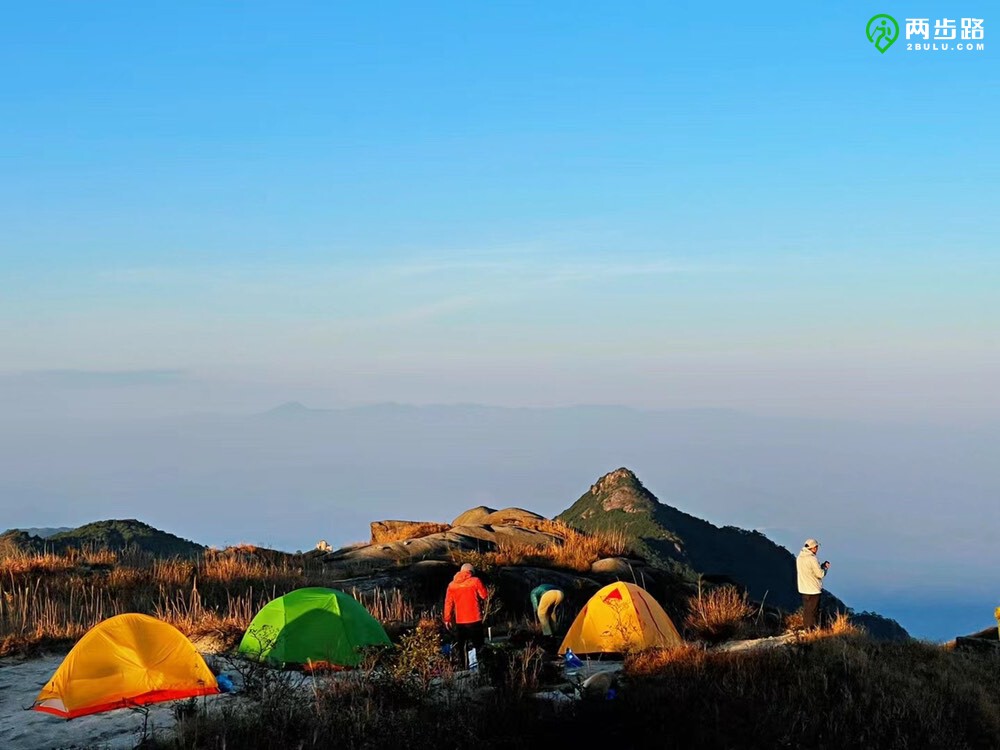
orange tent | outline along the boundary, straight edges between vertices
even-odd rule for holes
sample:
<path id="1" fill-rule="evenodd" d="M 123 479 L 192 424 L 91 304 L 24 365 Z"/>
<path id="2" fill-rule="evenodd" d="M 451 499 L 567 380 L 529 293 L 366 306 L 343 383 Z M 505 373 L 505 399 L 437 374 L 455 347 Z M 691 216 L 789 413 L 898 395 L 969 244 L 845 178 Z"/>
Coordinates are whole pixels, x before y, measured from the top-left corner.
<path id="1" fill-rule="evenodd" d="M 218 693 L 216 679 L 191 642 L 173 626 L 149 616 L 138 614 L 123 614 L 103 621 L 86 633 L 70 652 L 36 699 L 34 709 L 68 719 L 114 709 Z"/>
<path id="2" fill-rule="evenodd" d="M 559 653 L 565 653 L 568 648 L 579 654 L 596 653 L 616 653 L 647 648 L 667 648 L 682 645 L 683 641 L 669 617 L 655 599 L 641 587 L 626 582 L 616 582 L 601 589 L 592 597 L 575 619 L 559 649 Z"/>

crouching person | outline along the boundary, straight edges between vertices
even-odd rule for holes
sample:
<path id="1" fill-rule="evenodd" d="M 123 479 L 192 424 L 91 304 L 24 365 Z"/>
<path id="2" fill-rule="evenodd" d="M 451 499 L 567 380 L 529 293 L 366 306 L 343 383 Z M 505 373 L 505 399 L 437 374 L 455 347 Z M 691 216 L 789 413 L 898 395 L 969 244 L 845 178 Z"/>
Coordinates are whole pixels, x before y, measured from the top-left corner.
<path id="1" fill-rule="evenodd" d="M 541 584 L 531 591 L 530 595 L 532 606 L 540 623 L 544 636 L 553 636 L 557 629 L 559 609 L 564 599 L 564 592 L 552 584 Z"/>

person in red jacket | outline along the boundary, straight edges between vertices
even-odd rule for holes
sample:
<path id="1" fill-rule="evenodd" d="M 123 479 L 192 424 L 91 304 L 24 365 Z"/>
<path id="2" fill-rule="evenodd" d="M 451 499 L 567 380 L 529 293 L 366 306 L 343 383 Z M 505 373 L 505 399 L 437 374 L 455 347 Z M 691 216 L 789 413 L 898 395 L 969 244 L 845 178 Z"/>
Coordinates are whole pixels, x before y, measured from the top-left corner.
<path id="1" fill-rule="evenodd" d="M 484 643 L 483 615 L 481 605 L 488 598 L 488 593 L 482 581 L 474 575 L 474 567 L 466 562 L 448 585 L 445 598 L 443 618 L 446 627 L 451 628 L 454 623 L 460 653 L 465 654 L 470 644 L 478 650 Z"/>

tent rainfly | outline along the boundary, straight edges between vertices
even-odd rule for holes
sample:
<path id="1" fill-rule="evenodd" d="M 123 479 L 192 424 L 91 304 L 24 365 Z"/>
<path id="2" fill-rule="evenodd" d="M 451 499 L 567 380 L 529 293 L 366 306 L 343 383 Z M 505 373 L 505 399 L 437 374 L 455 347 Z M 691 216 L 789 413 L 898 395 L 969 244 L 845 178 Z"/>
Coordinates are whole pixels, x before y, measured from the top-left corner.
<path id="1" fill-rule="evenodd" d="M 342 666 L 356 666 L 360 661 L 359 647 L 374 645 L 390 645 L 390 641 L 382 626 L 361 603 L 346 593 L 328 588 L 313 587 L 298 589 L 271 601 L 254 617 L 239 647 L 239 652 L 246 656 L 282 665 L 305 665 L 316 662 Z"/>
<path id="2" fill-rule="evenodd" d="M 648 648 L 667 648 L 682 645 L 683 641 L 676 628 L 664 610 L 648 592 L 636 585 L 623 582 L 616 582 L 601 589 L 589 600 L 572 624 L 559 649 L 559 653 L 565 653 L 568 648 L 578 654 L 597 653 L 617 653 Z"/>
<path id="3" fill-rule="evenodd" d="M 88 631 L 72 649 L 37 697 L 33 709 L 69 719 L 115 709 L 219 693 L 216 679 L 192 643 L 172 625 L 143 614 L 122 614 L 103 621 Z"/>

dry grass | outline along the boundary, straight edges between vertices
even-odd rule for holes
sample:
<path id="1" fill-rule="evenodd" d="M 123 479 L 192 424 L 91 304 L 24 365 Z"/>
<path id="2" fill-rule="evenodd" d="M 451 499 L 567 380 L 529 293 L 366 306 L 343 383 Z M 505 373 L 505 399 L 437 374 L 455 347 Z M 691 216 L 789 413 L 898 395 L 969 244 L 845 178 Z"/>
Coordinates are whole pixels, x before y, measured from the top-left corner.
<path id="1" fill-rule="evenodd" d="M 388 624 L 411 623 L 419 619 L 412 603 L 404 597 L 402 591 L 398 589 L 388 591 L 377 588 L 370 592 L 360 592 L 355 589 L 351 591 L 352 596 L 363 604 L 381 624 Z"/>
<path id="2" fill-rule="evenodd" d="M 831 616 L 824 614 L 823 619 L 824 624 L 819 628 L 810 631 L 804 630 L 802 609 L 795 612 L 785 614 L 783 620 L 783 630 L 797 632 L 800 639 L 805 641 L 821 639 L 831 634 L 840 635 L 858 635 L 863 633 L 864 629 L 851 622 L 850 616 L 845 613 L 837 613 Z"/>
<path id="3" fill-rule="evenodd" d="M 479 570 L 490 570 L 496 567 L 525 565 L 565 569 L 577 572 L 587 572 L 595 561 L 609 557 L 621 557 L 629 554 L 631 550 L 627 538 L 621 532 L 605 532 L 586 534 L 559 522 L 546 520 L 538 523 L 539 529 L 559 538 L 544 545 L 535 545 L 503 540 L 495 551 L 483 553 L 458 553 L 453 557 L 458 562 L 471 562 Z"/>
<path id="4" fill-rule="evenodd" d="M 257 610 L 274 597 L 303 586 L 326 585 L 327 579 L 321 566 L 309 567 L 302 558 L 262 554 L 246 545 L 236 549 L 208 552 L 199 560 L 176 559 L 158 560 L 140 553 L 116 553 L 105 550 L 72 551 L 64 555 L 36 554 L 12 551 L 0 560 L 0 655 L 29 652 L 39 648 L 71 644 L 99 622 L 118 613 L 135 612 L 151 614 L 169 622 L 191 637 L 210 636 L 226 643 L 247 626 Z"/>
<path id="5" fill-rule="evenodd" d="M 72 551 L 65 555 L 35 554 L 13 551 L 0 560 L 0 656 L 71 645 L 96 624 L 114 615 L 130 612 L 147 613 L 171 624 L 193 639 L 205 641 L 208 648 L 234 647 L 258 610 L 274 598 L 302 586 L 330 586 L 330 575 L 321 563 L 244 545 L 224 550 L 209 550 L 199 559 L 158 559 L 138 552 Z M 413 605 L 398 590 L 389 592 L 377 589 L 363 594 L 352 592 L 381 622 L 399 627 L 417 621 Z"/>
<path id="6" fill-rule="evenodd" d="M 786 631 L 798 631 L 804 629 L 803 611 L 800 609 L 794 612 L 785 613 L 783 619 L 783 629 Z"/>
<path id="7" fill-rule="evenodd" d="M 0 656 L 27 651 L 48 645 L 75 641 L 97 622 L 128 610 L 124 608 L 105 590 L 97 586 L 84 584 L 65 590 L 43 585 L 40 577 L 33 584 L 0 586 Z"/>
<path id="8" fill-rule="evenodd" d="M 863 629 L 852 623 L 849 616 L 845 613 L 837 613 L 829 623 L 823 627 L 810 630 L 802 630 L 798 631 L 798 637 L 800 641 L 805 642 L 817 641 L 834 636 L 859 636 L 864 633 Z"/>
<path id="9" fill-rule="evenodd" d="M 698 594 L 689 601 L 689 613 L 685 621 L 686 628 L 698 637 L 713 643 L 729 639 L 749 630 L 750 619 L 756 610 L 750 605 L 747 594 L 730 585 L 724 585 L 705 592 L 699 585 Z"/>
<path id="10" fill-rule="evenodd" d="M 691 668 L 704 663 L 711 653 L 702 645 L 688 643 L 681 647 L 669 649 L 647 649 L 626 654 L 624 666 L 627 674 L 634 677 L 648 677 L 655 676 L 679 665 L 686 665 Z M 848 614 L 838 614 L 828 626 L 798 633 L 796 644 L 812 644 L 833 639 L 863 639 L 865 635 L 864 631 L 851 623 Z M 738 654 L 732 658 L 741 658 Z M 721 658 L 727 658 L 724 654 Z"/>
<path id="11" fill-rule="evenodd" d="M 117 556 L 108 550 L 88 548 L 81 550 L 72 549 L 63 554 L 27 552 L 12 546 L 6 546 L 0 552 L 0 570 L 4 576 L 11 575 L 17 576 L 59 573 L 81 568 L 96 568 L 109 566 L 117 563 Z"/>
<path id="12" fill-rule="evenodd" d="M 666 670 L 677 664 L 686 663 L 692 664 L 697 663 L 704 653 L 704 649 L 692 644 L 686 644 L 682 647 L 667 649 L 652 648 L 626 654 L 624 665 L 625 672 L 631 677 L 649 677 L 661 674 Z"/>

